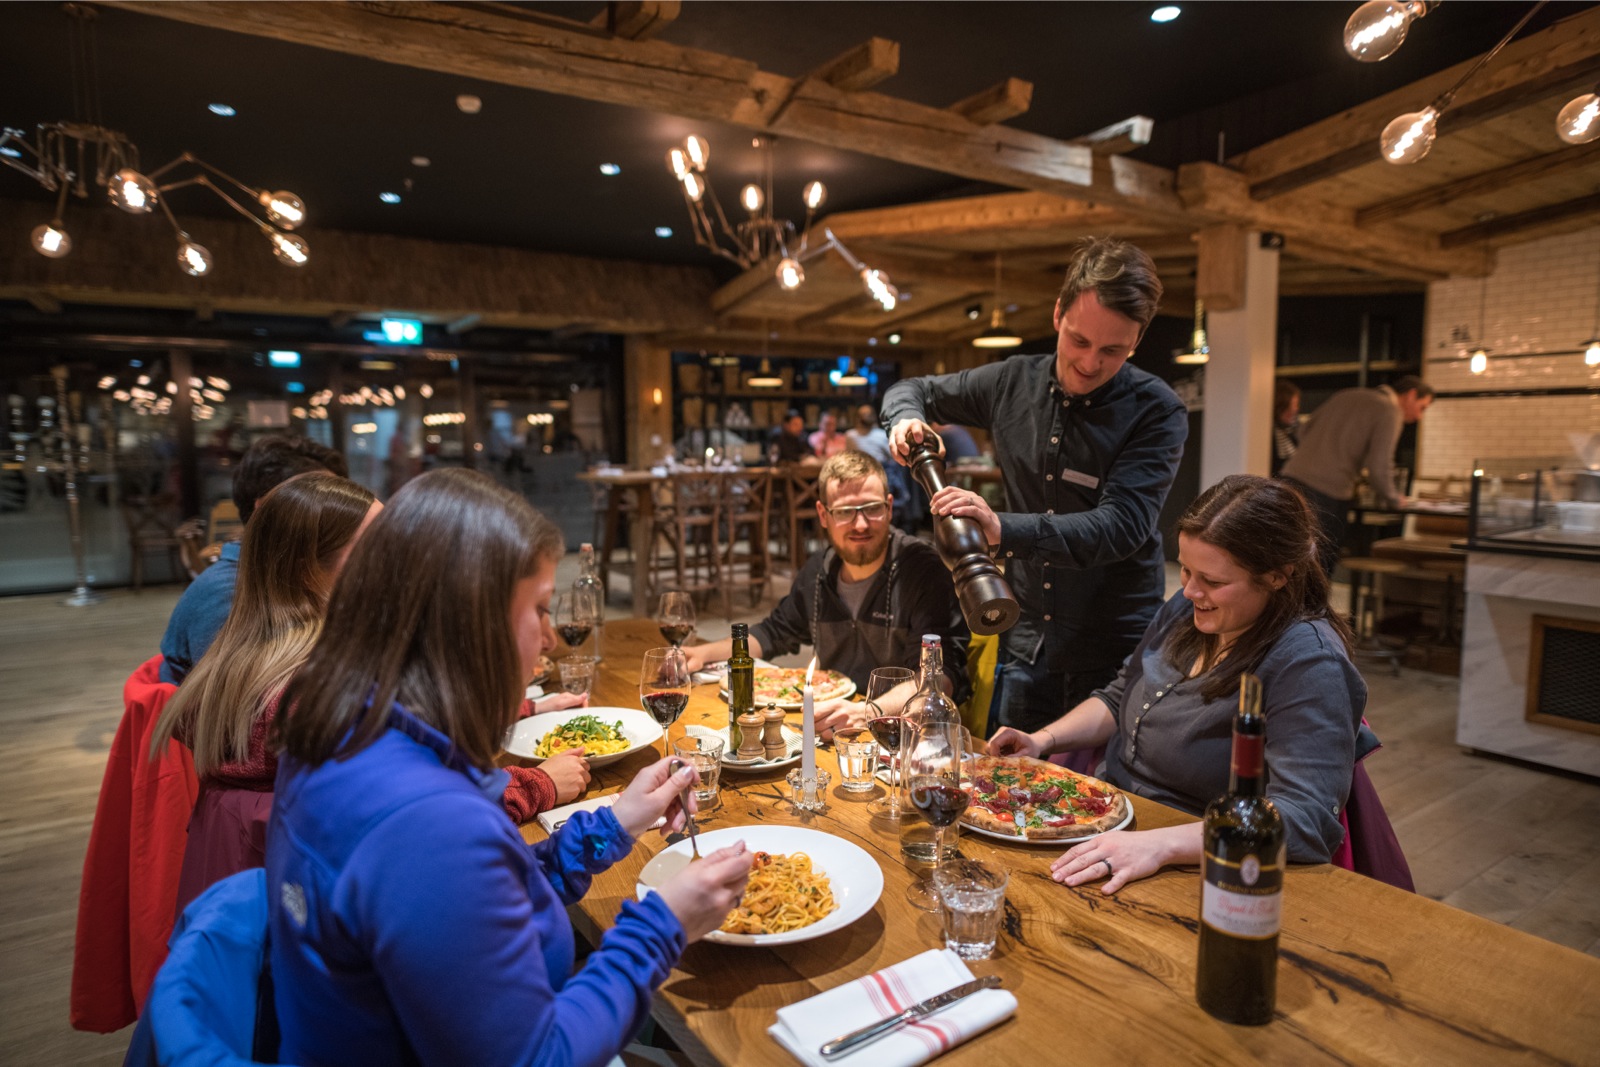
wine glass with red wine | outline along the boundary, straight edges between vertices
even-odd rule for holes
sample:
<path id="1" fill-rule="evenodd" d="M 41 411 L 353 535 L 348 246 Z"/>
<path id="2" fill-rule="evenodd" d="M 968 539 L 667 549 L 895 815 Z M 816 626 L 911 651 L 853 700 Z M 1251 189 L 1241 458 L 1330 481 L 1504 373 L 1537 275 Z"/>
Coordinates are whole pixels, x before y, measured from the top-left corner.
<path id="1" fill-rule="evenodd" d="M 640 676 L 640 697 L 642 707 L 663 727 L 664 735 L 670 735 L 670 726 L 680 718 L 687 706 L 690 694 L 690 674 L 685 656 L 678 647 L 652 648 L 644 653 Z M 669 736 L 663 736 L 664 756 L 670 753 Z"/>
<path id="2" fill-rule="evenodd" d="M 557 595 L 553 612 L 553 619 L 557 632 L 572 651 L 577 652 L 587 640 L 599 622 L 599 604 L 594 590 L 586 586 L 576 586 L 571 590 Z"/>
<path id="3" fill-rule="evenodd" d="M 661 594 L 656 617 L 663 638 L 675 647 L 681 647 L 694 632 L 696 620 L 694 603 L 690 593 L 679 591 L 668 591 Z"/>
<path id="4" fill-rule="evenodd" d="M 936 722 L 919 725 L 913 732 L 910 752 L 904 757 L 911 806 L 934 827 L 933 871 L 937 871 L 944 860 L 943 840 L 946 828 L 954 824 L 969 806 L 970 796 L 961 786 L 963 735 L 960 723 Z M 930 877 L 908 887 L 907 898 L 913 905 L 924 911 L 939 911 L 941 906 Z"/>
<path id="5" fill-rule="evenodd" d="M 867 807 L 871 815 L 897 821 L 905 814 L 900 795 L 900 756 L 909 722 L 900 713 L 906 700 L 915 690 L 915 673 L 909 669 L 901 667 L 879 667 L 871 672 L 866 693 L 867 727 L 889 760 L 891 769 L 891 788 L 887 797 L 875 800 Z"/>

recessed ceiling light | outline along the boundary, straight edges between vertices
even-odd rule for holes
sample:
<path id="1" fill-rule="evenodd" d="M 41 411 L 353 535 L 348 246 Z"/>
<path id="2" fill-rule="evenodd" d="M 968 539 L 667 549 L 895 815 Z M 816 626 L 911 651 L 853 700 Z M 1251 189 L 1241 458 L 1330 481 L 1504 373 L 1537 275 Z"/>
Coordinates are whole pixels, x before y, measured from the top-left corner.
<path id="1" fill-rule="evenodd" d="M 602 175 L 609 176 L 614 176 L 619 175 L 621 170 L 620 166 L 614 163 L 607 162 L 599 165 L 599 170 Z"/>
<path id="2" fill-rule="evenodd" d="M 469 94 L 462 94 L 457 96 L 456 101 L 457 106 L 464 114 L 478 114 L 482 108 L 481 97 Z"/>
<path id="3" fill-rule="evenodd" d="M 659 238 L 670 238 L 673 234 L 672 228 L 667 226 L 657 226 L 654 230 L 655 235 Z"/>
<path id="4" fill-rule="evenodd" d="M 214 114 L 223 117 L 232 117 L 236 115 L 236 111 L 234 107 L 224 103 L 212 103 L 208 105 L 208 110 Z"/>
<path id="5" fill-rule="evenodd" d="M 425 156 L 418 155 L 412 157 L 411 162 L 413 166 L 421 168 L 430 166 L 431 160 Z"/>
<path id="6" fill-rule="evenodd" d="M 401 196 L 395 192 L 386 192 L 379 193 L 379 198 L 383 203 L 393 205 L 401 202 Z"/>
<path id="7" fill-rule="evenodd" d="M 1181 13 L 1181 8 L 1176 5 L 1162 5 L 1152 11 L 1150 17 L 1152 21 L 1159 23 L 1166 23 L 1175 20 Z"/>

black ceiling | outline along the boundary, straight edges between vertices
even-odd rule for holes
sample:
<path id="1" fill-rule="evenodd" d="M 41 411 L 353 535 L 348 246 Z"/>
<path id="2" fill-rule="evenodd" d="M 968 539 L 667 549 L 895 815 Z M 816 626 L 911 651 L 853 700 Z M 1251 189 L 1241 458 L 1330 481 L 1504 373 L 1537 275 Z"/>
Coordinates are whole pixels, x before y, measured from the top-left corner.
<path id="1" fill-rule="evenodd" d="M 711 139 L 713 182 L 730 206 L 739 185 L 759 173 L 747 130 L 497 85 L 109 9 L 98 10 L 99 87 L 105 122 L 136 140 L 148 170 L 187 149 L 251 184 L 295 191 L 309 204 L 308 241 L 323 227 L 666 262 L 711 263 L 690 241 L 680 194 L 662 164 L 666 149 L 693 131 Z M 1065 139 L 1138 113 L 1155 118 L 1155 140 L 1140 156 L 1164 165 L 1217 157 L 1219 132 L 1230 155 L 1486 50 L 1529 7 L 1528 3 L 1448 2 L 1417 25 L 1399 54 L 1380 65 L 1362 65 L 1343 55 L 1339 33 L 1355 2 L 1184 3 L 1182 16 L 1165 26 L 1149 21 L 1154 4 L 1069 2 L 741 3 L 688 0 L 661 40 L 753 60 L 766 70 L 795 77 L 874 34 L 901 42 L 901 70 L 875 90 L 941 107 L 1013 75 L 1034 82 L 1033 108 L 1011 125 Z M 73 117 L 65 18 L 58 3 L 0 3 L 0 124 L 31 130 L 35 123 Z M 814 176 L 828 183 L 833 212 L 989 190 L 957 178 L 793 140 L 776 146 L 778 212 L 798 206 L 800 184 Z M 184 190 L 170 199 L 181 218 L 216 214 L 219 206 L 202 190 Z M 47 202 L 42 190 L 22 175 L 0 167 L 0 196 Z M 585 21 L 603 9 L 597 2 L 521 4 Z M 1525 33 L 1591 5 L 1550 4 Z M 482 114 L 465 116 L 454 105 L 460 92 L 482 97 Z M 205 108 L 214 101 L 234 106 L 236 118 L 218 118 Z M 382 190 L 404 195 L 398 206 L 379 203 Z M 601 162 L 620 164 L 620 176 L 602 177 Z M 659 224 L 675 229 L 670 239 L 653 236 Z M 188 227 L 204 242 L 203 221 Z"/>

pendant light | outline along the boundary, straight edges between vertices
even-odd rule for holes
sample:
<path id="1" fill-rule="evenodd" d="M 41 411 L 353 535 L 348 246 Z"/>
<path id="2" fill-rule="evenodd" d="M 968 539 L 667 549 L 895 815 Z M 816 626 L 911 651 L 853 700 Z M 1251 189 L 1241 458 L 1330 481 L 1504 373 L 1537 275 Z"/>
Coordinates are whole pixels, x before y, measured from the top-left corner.
<path id="1" fill-rule="evenodd" d="M 1011 348 L 1022 344 L 1022 338 L 1006 326 L 1003 310 L 1001 304 L 1001 274 L 1002 266 L 1001 255 L 997 253 L 995 259 L 995 302 L 992 312 L 990 325 L 975 337 L 971 342 L 974 347 L 989 349 Z"/>
<path id="2" fill-rule="evenodd" d="M 1195 302 L 1195 318 L 1189 350 L 1174 355 L 1174 362 L 1181 365 L 1203 365 L 1209 361 L 1209 347 L 1207 335 L 1204 326 L 1204 310 L 1203 301 L 1197 298 Z"/>
<path id="3" fill-rule="evenodd" d="M 763 357 L 760 362 L 758 372 L 750 378 L 747 383 L 750 387 L 759 388 L 781 388 L 784 384 L 784 379 L 773 372 L 768 358 Z"/>
<path id="4" fill-rule="evenodd" d="M 1488 347 L 1484 344 L 1485 336 L 1485 320 L 1487 273 L 1481 280 L 1480 289 L 1480 304 L 1479 327 L 1477 338 L 1477 345 L 1471 353 L 1469 364 L 1469 371 L 1475 375 L 1482 374 L 1486 371 L 1488 363 Z"/>

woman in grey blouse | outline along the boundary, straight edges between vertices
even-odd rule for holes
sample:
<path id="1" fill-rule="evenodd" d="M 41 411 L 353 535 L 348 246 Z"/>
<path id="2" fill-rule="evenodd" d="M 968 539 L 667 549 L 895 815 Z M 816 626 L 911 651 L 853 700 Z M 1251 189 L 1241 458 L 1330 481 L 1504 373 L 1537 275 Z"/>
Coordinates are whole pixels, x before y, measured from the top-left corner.
<path id="1" fill-rule="evenodd" d="M 990 753 L 1044 757 L 1054 751 L 1109 745 L 1102 776 L 1117 787 L 1195 814 L 1228 788 L 1232 724 L 1241 674 L 1249 670 L 1262 679 L 1267 726 L 1267 794 L 1283 816 L 1291 862 L 1326 862 L 1344 838 L 1339 814 L 1350 788 L 1367 688 L 1348 656 L 1349 627 L 1328 605 L 1329 584 L 1317 561 L 1317 525 L 1303 498 L 1285 482 L 1234 474 L 1202 494 L 1178 521 L 1179 555 L 1183 588 L 1161 609 L 1114 682 L 1044 728 L 1027 734 L 1005 727 L 990 741 Z M 1107 894 L 1166 865 L 1200 862 L 1202 823 L 1148 830 L 1110 832 L 1065 852 L 1052 866 L 1052 877 L 1071 886 L 1105 877 Z"/>

